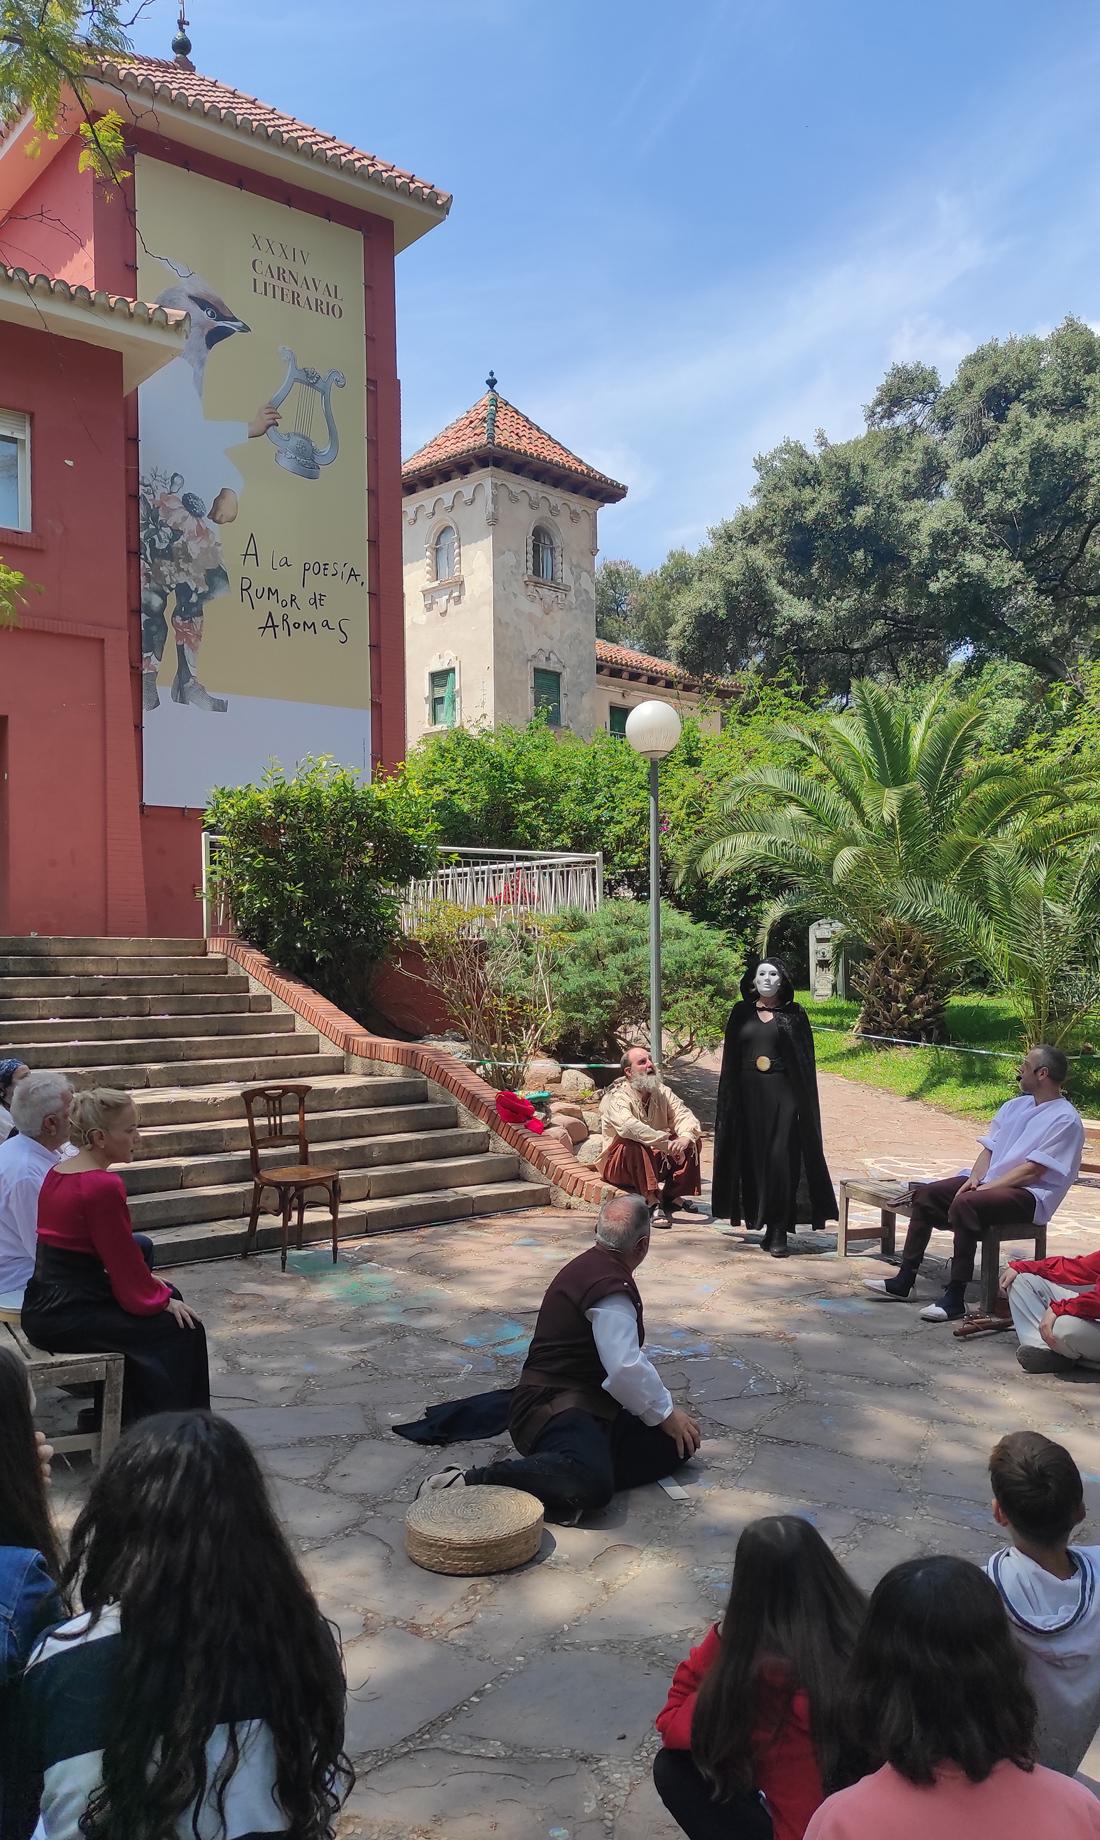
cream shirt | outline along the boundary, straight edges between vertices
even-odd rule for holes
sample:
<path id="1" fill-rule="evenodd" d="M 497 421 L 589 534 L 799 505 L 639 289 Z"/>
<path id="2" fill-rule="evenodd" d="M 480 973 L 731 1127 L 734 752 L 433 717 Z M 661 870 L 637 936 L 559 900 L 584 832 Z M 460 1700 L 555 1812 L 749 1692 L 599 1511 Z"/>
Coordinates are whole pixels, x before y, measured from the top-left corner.
<path id="1" fill-rule="evenodd" d="M 698 1144 L 702 1137 L 702 1127 L 690 1109 L 662 1082 L 651 1093 L 638 1093 L 624 1075 L 608 1089 L 600 1104 L 603 1149 L 607 1150 L 618 1139 L 638 1141 L 657 1151 L 666 1151 L 671 1137 L 691 1138 Z"/>

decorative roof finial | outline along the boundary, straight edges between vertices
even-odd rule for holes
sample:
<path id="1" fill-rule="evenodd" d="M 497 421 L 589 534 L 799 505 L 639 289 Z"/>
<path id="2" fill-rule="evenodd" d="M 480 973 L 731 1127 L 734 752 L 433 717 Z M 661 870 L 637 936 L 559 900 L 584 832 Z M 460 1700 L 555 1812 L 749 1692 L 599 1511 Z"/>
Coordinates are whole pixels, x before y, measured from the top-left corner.
<path id="1" fill-rule="evenodd" d="M 491 369 L 486 381 L 487 388 L 491 393 L 495 393 L 497 389 L 497 380 L 494 371 Z"/>
<path id="2" fill-rule="evenodd" d="M 496 421 L 498 405 L 497 388 L 497 381 L 494 373 L 491 369 L 486 381 L 489 394 L 485 434 L 486 444 L 495 444 Z"/>
<path id="3" fill-rule="evenodd" d="M 180 4 L 177 33 L 172 40 L 172 48 L 176 65 L 184 70 L 193 71 L 194 67 L 190 60 L 192 44 L 187 32 L 188 21 L 186 17 L 184 0 L 180 0 Z"/>

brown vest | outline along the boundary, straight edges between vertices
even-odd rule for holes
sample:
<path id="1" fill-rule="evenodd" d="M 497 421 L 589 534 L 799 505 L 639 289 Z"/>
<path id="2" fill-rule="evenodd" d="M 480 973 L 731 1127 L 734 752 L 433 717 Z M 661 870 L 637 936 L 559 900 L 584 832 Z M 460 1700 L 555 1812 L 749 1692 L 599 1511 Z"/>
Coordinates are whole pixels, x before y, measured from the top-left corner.
<path id="1" fill-rule="evenodd" d="M 613 1253 L 597 1244 L 567 1264 L 556 1276 L 545 1293 L 510 1415 L 508 1428 L 521 1451 L 554 1412 L 578 1407 L 601 1417 L 613 1417 L 620 1408 L 602 1388 L 607 1375 L 585 1312 L 610 1295 L 627 1295 L 636 1311 L 640 1346 L 644 1341 L 643 1305 L 632 1275 Z"/>

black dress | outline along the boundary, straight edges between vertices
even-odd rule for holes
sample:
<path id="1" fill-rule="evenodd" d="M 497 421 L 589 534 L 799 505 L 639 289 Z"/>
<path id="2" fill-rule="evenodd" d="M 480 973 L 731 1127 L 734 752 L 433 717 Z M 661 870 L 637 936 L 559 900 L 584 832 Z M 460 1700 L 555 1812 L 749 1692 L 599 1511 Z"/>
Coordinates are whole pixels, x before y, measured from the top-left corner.
<path id="1" fill-rule="evenodd" d="M 819 1227 L 839 1215 L 823 1148 L 812 1031 L 805 1011 L 793 999 L 793 982 L 780 961 L 772 959 L 783 975 L 767 1024 L 759 1016 L 751 968 L 741 983 L 742 1000 L 735 1005 L 728 1020 L 716 1110 L 711 1208 L 717 1218 L 746 1223 L 752 1231 L 765 1228 L 778 1239 L 798 1223 Z M 767 1059 L 768 1069 L 756 1064 Z"/>
<path id="2" fill-rule="evenodd" d="M 781 1039 L 774 1017 L 766 1022 L 755 1012 L 747 1013 L 738 1031 L 740 1097 L 744 1124 L 744 1144 L 741 1169 L 741 1213 L 749 1230 L 773 1229 L 786 1232 L 795 1230 L 801 1155 L 797 1102 L 784 1065 Z"/>

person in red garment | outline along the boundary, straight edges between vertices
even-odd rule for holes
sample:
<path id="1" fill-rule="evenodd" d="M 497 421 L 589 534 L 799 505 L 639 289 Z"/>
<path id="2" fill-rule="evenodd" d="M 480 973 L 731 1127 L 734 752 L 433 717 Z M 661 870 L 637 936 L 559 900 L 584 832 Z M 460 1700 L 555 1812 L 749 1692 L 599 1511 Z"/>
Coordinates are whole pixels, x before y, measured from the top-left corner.
<path id="1" fill-rule="evenodd" d="M 865 1599 L 810 1522 L 796 1515 L 761 1518 L 747 1527 L 738 1541 L 730 1597 L 723 1619 L 677 1669 L 665 1708 L 655 1722 L 664 1742 L 654 1761 L 654 1783 L 661 1798 L 689 1840 L 801 1840 L 811 1816 L 831 1790 L 852 1777 L 845 1765 L 843 1681 L 866 1606 Z"/>
<path id="2" fill-rule="evenodd" d="M 1019 1339 L 1017 1361 L 1028 1373 L 1069 1372 L 1076 1366 L 1100 1367 L 1100 1252 L 1074 1257 L 1050 1257 L 1040 1260 L 1011 1260 L 1001 1282 Z"/>
<path id="3" fill-rule="evenodd" d="M 75 1094 L 69 1112 L 70 1134 L 79 1152 L 48 1171 L 39 1194 L 36 1269 L 26 1288 L 21 1315 L 22 1328 L 32 1343 L 52 1353 L 121 1352 L 125 1359 L 122 1414 L 124 1423 L 158 1412 L 210 1407 L 205 1328 L 173 1287 L 155 1278 L 133 1233 L 123 1181 L 109 1165 L 131 1162 L 139 1138 L 136 1111 L 129 1093 L 94 1088 Z"/>

